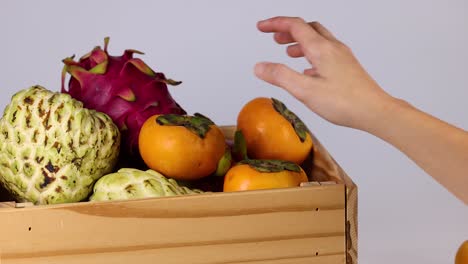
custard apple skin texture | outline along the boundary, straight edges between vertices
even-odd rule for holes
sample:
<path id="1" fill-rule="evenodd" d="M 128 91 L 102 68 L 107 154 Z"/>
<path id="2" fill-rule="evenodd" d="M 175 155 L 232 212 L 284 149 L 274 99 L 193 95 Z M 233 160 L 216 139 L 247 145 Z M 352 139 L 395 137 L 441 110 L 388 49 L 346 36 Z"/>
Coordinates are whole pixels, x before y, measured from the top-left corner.
<path id="1" fill-rule="evenodd" d="M 179 185 L 174 179 L 168 178 L 157 172 L 149 169 L 145 171 L 131 168 L 122 168 L 116 172 L 104 176 L 99 179 L 94 186 L 94 190 L 92 195 L 89 201 L 129 200 L 133 199 L 170 196 L 196 194 L 203 193 L 203 191 L 196 189 L 190 189 L 187 187 Z"/>
<path id="2" fill-rule="evenodd" d="M 29 201 L 35 204 L 51 204 L 75 202 L 82 201 L 88 197 L 96 180 L 112 171 L 116 164 L 120 148 L 120 133 L 117 127 L 106 114 L 84 108 L 82 103 L 74 99 L 68 94 L 53 92 L 39 86 L 34 86 L 27 89 L 22 90 L 13 95 L 10 103 L 6 107 L 0 122 L 0 183 L 21 202 Z"/>

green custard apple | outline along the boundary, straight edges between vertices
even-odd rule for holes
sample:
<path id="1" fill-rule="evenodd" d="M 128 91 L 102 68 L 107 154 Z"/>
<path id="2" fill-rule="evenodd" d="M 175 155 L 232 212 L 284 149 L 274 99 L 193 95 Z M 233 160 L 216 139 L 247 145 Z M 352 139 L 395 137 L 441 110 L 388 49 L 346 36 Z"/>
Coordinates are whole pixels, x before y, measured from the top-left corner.
<path id="1" fill-rule="evenodd" d="M 11 101 L 6 107 L 0 122 L 0 183 L 19 201 L 24 202 L 28 201 L 37 204 L 53 204 L 83 201 L 88 198 L 97 179 L 113 171 L 118 158 L 121 136 L 119 130 L 110 117 L 103 113 L 84 108 L 81 102 L 64 93 L 53 92 L 41 86 L 34 86 L 18 92 L 12 96 Z"/>
<path id="2" fill-rule="evenodd" d="M 192 189 L 178 184 L 174 179 L 168 178 L 153 170 L 146 170 L 146 171 L 130 168 L 122 168 L 116 172 L 104 176 L 98 180 L 94 186 L 94 191 L 90 198 L 90 201 L 99 201 L 122 200 L 155 197 L 183 195 L 203 193 L 203 191 L 196 189 Z"/>

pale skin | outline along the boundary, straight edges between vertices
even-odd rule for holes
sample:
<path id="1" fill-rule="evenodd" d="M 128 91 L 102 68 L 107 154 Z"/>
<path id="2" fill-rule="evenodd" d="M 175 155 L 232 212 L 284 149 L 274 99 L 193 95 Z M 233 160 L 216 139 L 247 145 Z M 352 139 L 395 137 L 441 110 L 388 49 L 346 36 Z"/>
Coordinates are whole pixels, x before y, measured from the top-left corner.
<path id="1" fill-rule="evenodd" d="M 284 89 L 318 115 L 334 124 L 361 130 L 369 133 L 389 143 L 401 151 L 461 201 L 468 205 L 468 132 L 445 122 L 418 109 L 408 103 L 389 94 L 369 75 L 353 54 L 350 48 L 340 41 L 319 22 L 308 23 L 301 18 L 287 17 L 275 17 L 258 22 L 257 26 L 260 31 L 273 34 L 275 42 L 287 46 L 287 54 L 294 58 L 305 57 L 312 66 L 300 73 L 283 64 L 270 62 L 262 62 L 255 65 L 255 75 L 262 80 Z"/>

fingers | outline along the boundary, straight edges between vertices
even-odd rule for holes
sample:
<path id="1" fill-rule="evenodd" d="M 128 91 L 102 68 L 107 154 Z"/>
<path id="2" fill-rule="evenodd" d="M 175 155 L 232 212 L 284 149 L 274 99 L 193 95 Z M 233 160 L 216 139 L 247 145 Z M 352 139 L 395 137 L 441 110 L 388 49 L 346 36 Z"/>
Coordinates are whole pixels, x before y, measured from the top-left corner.
<path id="1" fill-rule="evenodd" d="M 301 101 L 304 96 L 305 92 L 318 85 L 316 80 L 309 76 L 304 75 L 295 71 L 283 64 L 276 63 L 262 62 L 255 65 L 255 73 L 257 77 L 271 84 L 282 88 L 286 90 Z"/>
<path id="2" fill-rule="evenodd" d="M 318 77 L 319 76 L 318 72 L 316 68 L 308 68 L 310 69 L 306 69 L 302 72 L 306 75 L 314 77 Z"/>
<path id="3" fill-rule="evenodd" d="M 338 41 L 334 35 L 320 23 L 315 21 L 316 22 L 312 22 L 306 23 L 312 28 L 323 37 L 331 41 Z M 288 44 L 292 43 L 296 41 L 289 32 L 276 32 L 274 35 L 274 40 L 279 44 Z"/>
<path id="4" fill-rule="evenodd" d="M 275 37 L 276 40 L 282 43 L 289 43 L 290 40 L 294 40 L 294 42 L 297 42 L 303 46 L 309 48 L 310 52 L 314 52 L 319 44 L 325 40 L 318 32 L 301 18 L 283 17 L 275 17 L 270 19 L 264 20 L 259 22 L 257 26 L 260 31 L 269 33 L 273 32 L 278 34 Z"/>
<path id="5" fill-rule="evenodd" d="M 286 32 L 278 32 L 274 34 L 274 40 L 279 44 L 287 44 L 291 43 L 296 42 L 290 34 Z"/>
<path id="6" fill-rule="evenodd" d="M 333 34 L 318 22 L 307 23 L 303 20 L 299 18 L 287 17 L 275 17 L 264 21 L 260 21 L 257 26 L 260 31 L 274 34 L 275 41 L 280 44 L 293 44 L 287 47 L 287 51 L 288 55 L 295 58 L 306 56 L 310 63 L 314 65 L 316 59 L 320 58 L 320 54 L 321 50 L 328 41 L 337 41 Z M 321 78 L 316 68 L 307 69 L 301 74 L 282 64 L 265 62 L 255 65 L 255 73 L 257 77 L 271 84 L 281 87 L 300 100 L 304 101 L 306 92 L 310 95 L 313 90 L 320 87 Z"/>
<path id="7" fill-rule="evenodd" d="M 291 57 L 296 58 L 303 57 L 304 55 L 304 53 L 300 45 L 298 44 L 294 44 L 287 47 L 287 54 Z"/>

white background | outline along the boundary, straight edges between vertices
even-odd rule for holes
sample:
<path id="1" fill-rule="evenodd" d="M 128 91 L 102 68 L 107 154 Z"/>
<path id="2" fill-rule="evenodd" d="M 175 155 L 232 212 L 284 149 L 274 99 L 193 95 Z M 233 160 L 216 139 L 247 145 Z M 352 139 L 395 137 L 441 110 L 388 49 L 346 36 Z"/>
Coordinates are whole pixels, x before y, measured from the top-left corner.
<path id="1" fill-rule="evenodd" d="M 172 96 L 189 112 L 203 112 L 219 124 L 234 124 L 238 110 L 248 100 L 257 96 L 273 96 L 282 100 L 302 118 L 338 162 L 359 186 L 359 263 L 452 263 L 456 249 L 463 240 L 468 239 L 468 211 L 466 207 L 392 146 L 366 133 L 330 124 L 318 117 L 282 90 L 258 80 L 253 76 L 253 66 L 258 61 L 267 60 L 286 63 L 292 67 L 302 70 L 305 61 L 289 59 L 285 54 L 284 47 L 276 45 L 269 35 L 258 32 L 255 25 L 258 20 L 277 15 L 300 16 L 307 20 L 319 20 L 351 47 L 364 66 L 387 91 L 410 102 L 421 109 L 464 129 L 468 129 L 468 2 L 461 0 L 441 1 L 406 1 L 402 0 L 382 1 L 214 1 L 0 1 L 0 108 L 4 107 L 14 92 L 37 83 L 58 92 L 63 58 L 75 54 L 79 57 L 97 45 L 102 45 L 104 36 L 111 36 L 109 51 L 118 56 L 128 47 L 146 52 L 142 57 L 154 70 L 164 72 L 168 77 L 183 81 L 182 85 L 171 89 Z"/>

